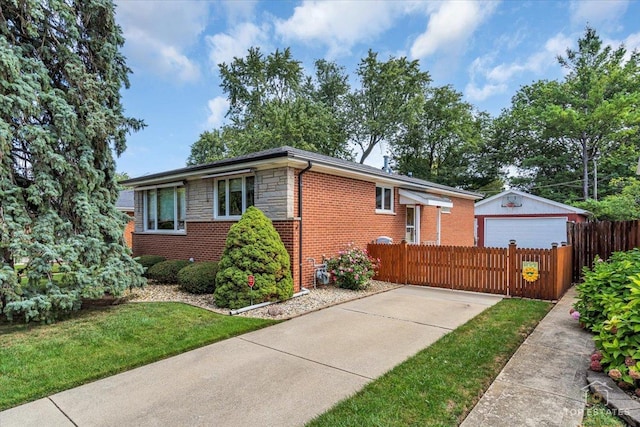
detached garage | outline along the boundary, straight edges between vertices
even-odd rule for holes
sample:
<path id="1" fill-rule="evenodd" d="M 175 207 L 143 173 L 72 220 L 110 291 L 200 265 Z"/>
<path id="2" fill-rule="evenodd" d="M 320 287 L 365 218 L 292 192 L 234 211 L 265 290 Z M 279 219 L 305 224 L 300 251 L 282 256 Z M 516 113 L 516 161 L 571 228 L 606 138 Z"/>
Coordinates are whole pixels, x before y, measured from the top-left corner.
<path id="1" fill-rule="evenodd" d="M 509 190 L 475 203 L 476 237 L 477 245 L 481 247 L 507 247 L 510 240 L 516 240 L 518 247 L 529 248 L 550 248 L 552 243 L 567 242 L 566 222 L 585 222 L 589 213 L 587 211 L 540 197 L 516 190 Z"/>

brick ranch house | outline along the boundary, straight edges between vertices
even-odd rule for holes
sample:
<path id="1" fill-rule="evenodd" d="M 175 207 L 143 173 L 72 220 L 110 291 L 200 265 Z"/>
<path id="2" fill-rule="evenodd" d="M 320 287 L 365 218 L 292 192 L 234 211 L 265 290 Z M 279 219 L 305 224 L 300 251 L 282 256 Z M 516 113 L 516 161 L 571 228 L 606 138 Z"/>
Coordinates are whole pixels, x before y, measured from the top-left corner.
<path id="1" fill-rule="evenodd" d="M 323 257 L 332 257 L 350 241 L 361 248 L 382 236 L 390 237 L 395 243 L 405 239 L 411 243 L 473 246 L 474 242 L 474 201 L 480 198 L 479 194 L 392 173 L 369 166 L 284 146 L 242 156 L 135 178 L 122 183 L 134 189 L 135 229 L 133 236 L 133 252 L 135 256 L 147 254 L 160 255 L 170 259 L 218 260 L 222 253 L 229 227 L 237 221 L 248 206 L 253 205 L 262 210 L 272 221 L 290 255 L 295 289 L 312 285 L 314 272 L 311 257 L 319 264 Z"/>

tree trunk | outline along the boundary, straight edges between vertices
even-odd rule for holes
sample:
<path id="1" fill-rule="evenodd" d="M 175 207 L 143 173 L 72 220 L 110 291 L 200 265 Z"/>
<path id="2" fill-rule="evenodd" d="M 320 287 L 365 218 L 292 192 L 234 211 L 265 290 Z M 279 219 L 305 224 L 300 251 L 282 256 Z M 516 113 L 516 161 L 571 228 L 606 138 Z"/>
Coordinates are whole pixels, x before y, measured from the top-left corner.
<path id="1" fill-rule="evenodd" d="M 3 248 L 0 252 L 2 259 L 3 264 L 8 264 L 12 269 L 14 266 L 14 260 L 11 251 L 7 248 Z"/>

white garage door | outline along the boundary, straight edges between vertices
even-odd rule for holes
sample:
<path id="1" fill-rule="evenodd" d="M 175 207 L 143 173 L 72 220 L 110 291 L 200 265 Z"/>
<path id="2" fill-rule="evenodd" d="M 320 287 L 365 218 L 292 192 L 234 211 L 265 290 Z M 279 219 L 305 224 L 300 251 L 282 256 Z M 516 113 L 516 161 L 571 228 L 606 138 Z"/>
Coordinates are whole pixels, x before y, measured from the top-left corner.
<path id="1" fill-rule="evenodd" d="M 543 218 L 545 217 L 537 217 L 533 218 L 485 218 L 485 247 L 507 247 L 510 239 L 516 240 L 517 246 L 525 248 L 542 248 L 546 249 L 550 248 L 553 242 L 560 243 L 567 240 L 566 228 L 567 218 L 563 217 Z"/>

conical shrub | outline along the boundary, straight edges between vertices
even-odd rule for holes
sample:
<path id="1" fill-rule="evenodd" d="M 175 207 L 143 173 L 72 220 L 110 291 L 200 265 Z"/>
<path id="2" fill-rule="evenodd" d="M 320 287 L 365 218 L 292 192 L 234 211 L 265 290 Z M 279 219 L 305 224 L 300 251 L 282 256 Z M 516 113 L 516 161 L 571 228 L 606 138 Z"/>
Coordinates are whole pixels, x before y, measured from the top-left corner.
<path id="1" fill-rule="evenodd" d="M 254 207 L 249 207 L 240 220 L 230 228 L 216 278 L 216 289 L 214 295 L 216 305 L 235 309 L 263 302 L 289 299 L 293 294 L 293 283 L 290 266 L 290 257 L 271 221 L 258 209 Z M 254 288 L 248 287 L 248 279 L 250 275 L 254 276 Z"/>

